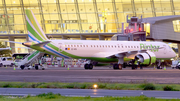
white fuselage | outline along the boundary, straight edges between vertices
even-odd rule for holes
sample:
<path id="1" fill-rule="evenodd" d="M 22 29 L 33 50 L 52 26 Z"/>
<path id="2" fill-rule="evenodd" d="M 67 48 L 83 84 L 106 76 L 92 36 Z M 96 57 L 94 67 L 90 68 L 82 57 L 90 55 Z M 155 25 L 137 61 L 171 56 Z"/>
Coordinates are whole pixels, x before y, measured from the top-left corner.
<path id="1" fill-rule="evenodd" d="M 97 53 L 106 52 L 119 53 L 132 51 L 137 50 L 148 50 L 154 53 L 155 54 L 157 59 L 166 58 L 166 59 L 169 58 L 175 57 L 176 55 L 172 49 L 166 44 L 162 42 L 156 42 L 138 41 L 103 41 L 81 40 L 50 40 L 52 44 L 59 48 L 59 53 L 61 53 L 61 51 L 64 51 L 68 53 L 72 54 L 76 56 L 83 57 L 104 57 L 102 56 L 97 55 Z M 69 58 L 71 58 L 70 56 Z"/>

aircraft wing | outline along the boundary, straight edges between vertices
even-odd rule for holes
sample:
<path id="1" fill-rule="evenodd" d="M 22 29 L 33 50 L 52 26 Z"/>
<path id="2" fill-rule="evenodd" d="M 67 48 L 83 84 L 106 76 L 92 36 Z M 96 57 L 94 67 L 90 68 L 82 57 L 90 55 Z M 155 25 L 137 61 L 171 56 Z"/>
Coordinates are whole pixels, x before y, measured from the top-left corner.
<path id="1" fill-rule="evenodd" d="M 153 49 L 161 49 L 165 47 L 158 47 L 156 48 L 143 49 L 139 50 L 126 51 L 112 52 L 101 52 L 94 55 L 96 55 L 100 57 L 113 58 L 122 58 L 126 56 L 127 58 L 134 59 L 134 58 L 137 53 L 143 53 L 147 51 L 151 51 Z"/>
<path id="2" fill-rule="evenodd" d="M 139 53 L 143 53 L 147 51 L 148 50 L 135 50 L 131 51 L 127 51 L 113 52 L 100 52 L 93 55 L 96 57 L 100 57 L 113 58 L 122 58 L 126 56 L 126 57 L 131 58 L 133 59 L 136 54 Z"/>

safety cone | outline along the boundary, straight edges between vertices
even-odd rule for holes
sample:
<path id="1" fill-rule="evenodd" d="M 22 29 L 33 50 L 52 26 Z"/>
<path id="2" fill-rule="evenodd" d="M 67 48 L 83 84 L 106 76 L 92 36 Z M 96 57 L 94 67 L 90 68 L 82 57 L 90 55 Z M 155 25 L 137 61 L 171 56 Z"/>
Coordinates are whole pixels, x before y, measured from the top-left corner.
<path id="1" fill-rule="evenodd" d="M 164 66 L 164 70 L 166 70 L 166 66 Z"/>
<path id="2" fill-rule="evenodd" d="M 154 71 L 155 69 L 155 64 L 154 66 Z"/>
<path id="3" fill-rule="evenodd" d="M 14 70 L 16 70 L 15 66 L 14 65 Z"/>
<path id="4" fill-rule="evenodd" d="M 69 67 L 67 67 L 67 70 L 69 70 Z"/>

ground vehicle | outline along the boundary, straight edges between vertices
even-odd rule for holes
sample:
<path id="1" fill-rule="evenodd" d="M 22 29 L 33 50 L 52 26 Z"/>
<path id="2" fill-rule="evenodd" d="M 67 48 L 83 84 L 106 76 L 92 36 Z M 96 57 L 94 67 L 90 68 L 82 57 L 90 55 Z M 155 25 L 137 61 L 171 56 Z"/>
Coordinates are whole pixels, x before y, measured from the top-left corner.
<path id="1" fill-rule="evenodd" d="M 0 60 L 0 66 L 13 66 L 14 64 L 14 62 L 12 57 L 1 57 Z"/>
<path id="2" fill-rule="evenodd" d="M 180 69 L 180 61 L 179 60 L 176 60 L 172 61 L 172 66 L 171 64 L 172 69 L 177 68 L 175 69 Z"/>

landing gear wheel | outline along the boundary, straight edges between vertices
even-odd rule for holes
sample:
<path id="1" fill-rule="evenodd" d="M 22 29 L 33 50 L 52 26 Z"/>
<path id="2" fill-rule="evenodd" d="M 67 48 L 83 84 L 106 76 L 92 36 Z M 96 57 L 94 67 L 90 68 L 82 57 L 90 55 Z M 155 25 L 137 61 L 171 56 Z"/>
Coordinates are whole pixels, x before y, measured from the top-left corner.
<path id="1" fill-rule="evenodd" d="M 113 67 L 113 69 L 119 69 L 119 65 L 118 64 L 114 64 Z"/>
<path id="2" fill-rule="evenodd" d="M 132 70 L 137 69 L 137 65 L 132 65 Z"/>
<path id="3" fill-rule="evenodd" d="M 119 64 L 119 69 L 122 70 L 122 66 L 123 65 Z"/>
<path id="4" fill-rule="evenodd" d="M 88 64 L 88 68 L 91 69 L 93 69 L 93 65 L 92 64 Z"/>
<path id="5" fill-rule="evenodd" d="M 26 66 L 22 65 L 19 67 L 23 70 L 25 67 Z"/>
<path id="6" fill-rule="evenodd" d="M 143 69 L 143 67 L 144 66 L 140 65 L 140 69 Z"/>
<path id="7" fill-rule="evenodd" d="M 39 69 L 37 64 L 36 66 L 35 64 L 35 69 L 38 70 Z"/>
<path id="8" fill-rule="evenodd" d="M 1 63 L 0 66 L 1 67 L 4 65 Z"/>
<path id="9" fill-rule="evenodd" d="M 161 69 L 160 66 L 157 66 L 157 69 Z"/>
<path id="10" fill-rule="evenodd" d="M 89 69 L 89 68 L 88 64 L 85 64 L 84 67 L 85 69 Z"/>
<path id="11" fill-rule="evenodd" d="M 128 63 L 123 63 L 123 68 L 126 68 L 127 64 Z"/>

